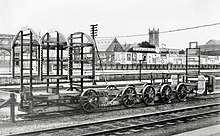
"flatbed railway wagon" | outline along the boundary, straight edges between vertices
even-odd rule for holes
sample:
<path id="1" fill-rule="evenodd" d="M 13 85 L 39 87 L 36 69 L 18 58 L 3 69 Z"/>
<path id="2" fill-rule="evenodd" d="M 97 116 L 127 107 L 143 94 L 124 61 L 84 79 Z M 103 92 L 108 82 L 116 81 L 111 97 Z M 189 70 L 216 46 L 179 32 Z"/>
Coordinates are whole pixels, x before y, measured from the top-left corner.
<path id="1" fill-rule="evenodd" d="M 143 87 L 142 85 L 126 85 L 123 87 L 118 88 L 113 85 L 108 85 L 107 87 L 95 89 L 90 88 L 86 89 L 84 84 L 92 83 L 95 79 L 94 55 L 95 51 L 95 44 L 92 38 L 84 33 L 80 32 L 74 33 L 69 36 L 67 40 L 59 31 L 54 31 L 48 32 L 40 38 L 31 28 L 25 28 L 19 31 L 13 40 L 12 45 L 12 76 L 20 81 L 20 88 L 19 92 L 21 98 L 19 102 L 19 109 L 31 114 L 58 111 L 77 109 L 81 108 L 87 112 L 93 112 L 99 107 L 117 105 L 122 104 L 126 107 L 132 107 L 135 103 L 143 101 L 147 104 L 153 102 L 150 99 L 154 98 L 155 93 L 154 88 L 148 85 Z M 62 82 L 68 82 L 69 85 L 68 89 L 62 87 Z M 36 82 L 40 82 L 45 84 L 44 87 L 37 87 Z"/>
<path id="2" fill-rule="evenodd" d="M 178 77 L 172 80 L 171 85 L 168 81 L 167 73 L 163 74 L 164 77 L 161 83 L 155 83 L 153 76 L 150 83 L 129 84 L 120 86 L 111 85 L 101 86 L 95 85 L 88 87 L 86 86 L 94 82 L 96 78 L 95 71 L 95 41 L 89 36 L 82 32 L 78 32 L 71 34 L 67 39 L 62 33 L 54 30 L 46 33 L 41 38 L 30 28 L 25 28 L 20 30 L 13 40 L 12 45 L 12 76 L 20 81 L 20 89 L 19 91 L 21 98 L 19 102 L 19 109 L 30 114 L 34 114 L 58 111 L 73 110 L 77 110 L 82 109 L 87 112 L 93 112 L 101 107 L 121 105 L 122 104 L 126 107 L 131 108 L 137 103 L 143 102 L 147 105 L 152 104 L 157 100 L 161 100 L 166 103 L 170 103 L 172 99 L 177 98 L 181 101 L 185 101 L 188 91 L 186 87 L 186 83 L 180 83 Z M 45 85 L 43 87 L 38 87 L 34 82 L 39 82 Z M 63 87 L 64 83 L 68 83 L 68 88 Z"/>

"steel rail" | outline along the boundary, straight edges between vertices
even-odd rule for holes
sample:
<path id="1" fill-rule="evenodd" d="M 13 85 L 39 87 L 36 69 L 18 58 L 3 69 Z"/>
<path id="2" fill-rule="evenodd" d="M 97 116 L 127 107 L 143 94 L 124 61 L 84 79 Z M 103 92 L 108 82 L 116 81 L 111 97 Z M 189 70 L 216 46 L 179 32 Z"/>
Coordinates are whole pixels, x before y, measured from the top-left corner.
<path id="1" fill-rule="evenodd" d="M 200 116 L 211 114 L 218 113 L 220 112 L 220 110 L 214 110 L 212 111 L 201 113 L 189 115 L 179 116 L 181 117 L 175 117 L 170 119 L 166 119 L 157 121 L 150 122 L 136 125 L 132 125 L 124 127 L 122 127 L 114 129 L 106 130 L 95 132 L 85 134 L 79 135 L 82 136 L 86 136 L 101 135 L 111 133 L 127 130 L 140 128 L 142 127 L 154 125 L 163 123 L 172 122 L 180 120 L 183 120 L 195 117 Z"/>
<path id="2" fill-rule="evenodd" d="M 169 114 L 179 112 L 184 112 L 184 111 L 197 109 L 211 107 L 220 106 L 220 103 L 212 103 L 214 104 L 209 104 L 197 106 L 188 107 L 171 110 L 163 111 L 152 113 L 136 115 L 137 116 L 131 116 L 119 118 L 112 119 L 99 121 L 95 122 L 82 124 L 56 128 L 46 129 L 34 131 L 27 132 L 21 133 L 17 133 L 9 135 L 10 136 L 18 136 L 31 135 L 35 135 L 49 132 L 52 133 L 54 132 L 52 131 L 67 130 L 71 130 L 75 128 L 84 128 L 90 126 L 98 125 L 103 124 L 115 122 L 119 122 L 125 120 L 129 120 L 141 118 L 145 117 L 156 116 L 167 114 Z M 174 118 L 157 121 L 145 123 L 137 125 L 130 125 L 125 127 L 115 128 L 117 129 L 112 129 L 101 131 L 94 132 L 92 133 L 82 134 L 82 136 L 93 135 L 105 134 L 125 130 L 143 127 L 149 125 L 151 125 L 157 123 L 161 123 L 166 122 L 183 119 L 191 117 L 197 116 L 214 113 L 219 112 L 220 112 L 220 110 L 215 110 L 217 111 L 211 111 L 203 113 L 189 115 L 177 117 Z"/>
<path id="3" fill-rule="evenodd" d="M 21 114 L 17 115 L 17 116 L 22 119 L 18 121 L 30 121 L 39 120 L 48 119 L 56 117 L 63 117 L 79 115 L 84 115 L 89 114 L 81 109 L 79 109 L 73 113 L 73 111 L 71 110 L 59 112 L 48 112 L 48 116 L 47 114 L 32 115 L 26 114 Z M 122 111 L 128 109 L 125 107 L 122 106 L 118 107 L 100 107 L 93 113 L 103 113 L 115 111 L 117 110 L 118 111 Z M 141 104 L 141 103 L 137 105 L 132 108 L 133 109 L 143 108 L 143 106 L 144 104 Z M 153 103 L 155 104 L 151 106 L 160 106 L 165 104 L 163 103 Z M 187 103 L 188 102 L 197 101 L 198 99 L 195 98 L 191 99 L 188 99 Z M 210 98 L 199 98 L 199 99 L 200 100 L 207 99 L 220 98 L 220 97 L 212 97 Z M 178 102 L 176 103 L 180 103 L 182 102 Z"/>

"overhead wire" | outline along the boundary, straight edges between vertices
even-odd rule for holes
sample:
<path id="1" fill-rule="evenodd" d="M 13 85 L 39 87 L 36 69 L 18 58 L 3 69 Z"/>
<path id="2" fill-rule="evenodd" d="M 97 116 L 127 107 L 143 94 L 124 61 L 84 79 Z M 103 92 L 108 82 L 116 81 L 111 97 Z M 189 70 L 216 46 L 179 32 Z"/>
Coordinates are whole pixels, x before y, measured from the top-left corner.
<path id="1" fill-rule="evenodd" d="M 174 32 L 183 31 L 189 30 L 196 29 L 200 28 L 213 26 L 220 25 L 220 23 L 212 23 L 214 24 L 209 24 L 196 26 L 184 28 L 176 29 L 172 30 L 168 30 L 159 32 L 161 34 Z M 115 37 L 119 38 L 123 38 L 136 37 L 150 35 L 147 33 L 143 34 L 140 34 L 126 35 L 112 36 L 102 37 L 98 37 L 96 38 L 100 39 L 98 38 L 103 39 L 103 38 L 110 39 Z"/>

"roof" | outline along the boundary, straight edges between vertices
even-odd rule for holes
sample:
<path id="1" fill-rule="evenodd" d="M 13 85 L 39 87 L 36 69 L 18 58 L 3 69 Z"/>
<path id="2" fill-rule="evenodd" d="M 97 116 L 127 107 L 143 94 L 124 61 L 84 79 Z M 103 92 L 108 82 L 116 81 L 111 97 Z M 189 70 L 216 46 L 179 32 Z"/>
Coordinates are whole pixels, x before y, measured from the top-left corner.
<path id="1" fill-rule="evenodd" d="M 200 45 L 201 50 L 220 50 L 220 40 L 210 40 L 204 45 Z"/>
<path id="2" fill-rule="evenodd" d="M 96 44 L 99 51 L 106 51 L 108 47 L 109 47 L 113 40 L 114 39 L 104 39 L 102 40 L 96 40 Z"/>
<path id="3" fill-rule="evenodd" d="M 127 51 L 131 48 L 134 47 L 139 47 L 138 44 L 139 43 L 133 43 L 131 44 L 123 44 L 122 46 L 126 52 Z"/>
<path id="4" fill-rule="evenodd" d="M 220 46 L 220 40 L 212 40 L 214 39 L 210 40 L 205 44 L 208 45 L 214 45 L 219 44 Z"/>
<path id="5" fill-rule="evenodd" d="M 106 51 L 111 52 L 116 52 L 114 51 L 120 52 L 125 51 L 121 45 L 115 37 L 114 39 L 110 45 L 107 49 Z"/>
<path id="6" fill-rule="evenodd" d="M 212 40 L 214 39 L 210 40 L 204 45 L 201 45 L 200 47 L 202 54 L 211 55 L 220 55 L 220 40 Z"/>
<path id="7" fill-rule="evenodd" d="M 96 43 L 97 47 L 99 51 L 112 52 L 119 51 L 117 52 L 125 51 L 122 46 L 117 39 L 118 38 L 113 38 L 115 39 L 109 39 L 105 40 L 107 39 L 101 40 L 97 40 Z"/>

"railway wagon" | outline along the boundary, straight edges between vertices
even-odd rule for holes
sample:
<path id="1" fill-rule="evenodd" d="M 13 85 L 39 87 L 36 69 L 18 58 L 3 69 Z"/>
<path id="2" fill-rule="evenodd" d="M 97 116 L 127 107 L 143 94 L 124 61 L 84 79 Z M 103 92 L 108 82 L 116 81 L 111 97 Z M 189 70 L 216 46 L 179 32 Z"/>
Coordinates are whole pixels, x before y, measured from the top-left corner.
<path id="1" fill-rule="evenodd" d="M 165 103 L 171 103 L 172 99 L 178 98 L 181 101 L 185 101 L 188 93 L 187 83 L 179 82 L 179 76 L 172 78 L 171 82 L 169 82 L 168 73 L 163 74 L 164 77 L 160 83 L 155 83 L 153 75 L 150 83 L 141 83 L 137 85 L 132 84 L 124 85 L 119 87 L 114 85 L 106 85 L 106 87 L 97 88 L 99 87 L 94 85 L 92 88 L 86 88 L 85 84 L 95 83 L 96 76 L 95 73 L 95 50 L 96 52 L 94 39 L 82 32 L 73 33 L 67 38 L 57 30 L 49 31 L 40 38 L 31 28 L 24 28 L 18 32 L 12 42 L 12 77 L 20 79 L 20 88 L 19 92 L 22 100 L 19 103 L 19 109 L 26 112 L 33 114 L 57 111 L 71 110 L 76 109 L 82 109 L 87 112 L 92 112 L 96 110 L 100 107 L 110 106 L 114 106 L 122 104 L 126 107 L 131 108 L 137 103 L 143 102 L 147 105 L 152 105 L 156 100 L 161 100 Z M 45 80 L 46 82 L 45 87 L 37 87 L 33 83 L 33 79 L 38 80 Z M 62 80 L 69 83 L 67 88 L 62 87 Z M 51 71 L 51 66 L 56 65 L 55 73 Z M 64 73 L 65 65 L 68 65 L 68 73 Z M 29 82 L 29 85 L 25 85 L 24 81 Z"/>

